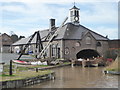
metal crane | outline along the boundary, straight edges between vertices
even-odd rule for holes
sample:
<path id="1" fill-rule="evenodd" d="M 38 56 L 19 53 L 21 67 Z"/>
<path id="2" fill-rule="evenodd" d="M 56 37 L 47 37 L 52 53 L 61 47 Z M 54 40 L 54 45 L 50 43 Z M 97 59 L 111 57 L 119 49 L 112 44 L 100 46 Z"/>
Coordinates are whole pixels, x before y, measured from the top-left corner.
<path id="1" fill-rule="evenodd" d="M 67 21 L 68 17 L 67 16 L 61 25 L 54 33 L 50 38 L 47 43 L 47 44 L 43 49 L 43 46 L 40 35 L 39 31 L 37 31 L 32 35 L 27 43 L 21 53 L 17 60 L 19 60 L 21 57 L 25 52 L 25 51 L 31 43 L 31 42 L 35 36 L 36 35 L 37 35 L 36 46 L 36 50 L 38 47 L 38 53 L 40 54 L 36 55 L 36 58 L 42 58 L 40 57 L 44 56 L 45 52 L 50 45 L 50 41 L 51 43 L 57 35 L 58 37 L 58 32 L 59 32 L 61 27 L 63 26 L 66 21 Z"/>
<path id="2" fill-rule="evenodd" d="M 25 52 L 25 51 L 31 43 L 31 42 L 35 36 L 36 35 L 37 36 L 36 43 L 36 48 L 38 48 L 38 52 L 41 52 L 42 48 L 43 50 L 43 45 L 42 44 L 40 35 L 39 31 L 36 31 L 30 38 L 29 40 L 20 54 L 17 60 L 19 60 L 21 57 Z M 37 59 L 37 54 L 36 57 Z"/>

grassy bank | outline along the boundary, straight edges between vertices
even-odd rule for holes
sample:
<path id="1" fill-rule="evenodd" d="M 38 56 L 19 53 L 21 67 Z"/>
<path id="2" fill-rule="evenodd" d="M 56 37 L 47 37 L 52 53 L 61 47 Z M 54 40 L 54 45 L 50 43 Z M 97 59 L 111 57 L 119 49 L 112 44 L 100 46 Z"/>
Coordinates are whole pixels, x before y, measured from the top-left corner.
<path id="1" fill-rule="evenodd" d="M 61 65 L 69 65 L 70 63 L 71 62 L 66 62 L 64 63 L 52 66 L 46 65 L 19 65 L 15 66 L 17 65 L 12 65 L 13 74 L 11 77 L 9 74 L 9 65 L 5 65 L 4 68 L 4 73 L 1 75 L 0 76 L 1 77 L 3 78 L 0 80 L 0 81 L 4 81 L 15 80 L 23 79 L 33 77 L 40 75 L 43 75 L 51 73 L 53 71 L 47 70 L 42 71 L 44 70 L 41 71 L 40 69 L 37 73 L 35 69 L 36 68 L 46 68 L 57 67 Z"/>
<path id="2" fill-rule="evenodd" d="M 2 79 L 0 81 L 4 81 L 17 80 L 24 79 L 32 77 L 35 77 L 39 75 L 43 75 L 48 74 L 53 72 L 49 70 L 44 70 L 46 71 L 37 71 L 39 72 L 33 71 L 20 71 L 22 72 L 19 71 L 15 73 L 11 76 L 7 73 L 7 74 L 0 75 L 1 78 L 2 76 Z"/>
<path id="3" fill-rule="evenodd" d="M 65 63 L 54 65 L 20 65 L 14 64 L 12 65 L 13 71 L 23 71 L 37 68 L 41 68 L 48 67 L 57 66 L 70 64 L 70 62 L 63 62 Z M 9 72 L 9 65 L 4 65 L 4 72 Z"/>

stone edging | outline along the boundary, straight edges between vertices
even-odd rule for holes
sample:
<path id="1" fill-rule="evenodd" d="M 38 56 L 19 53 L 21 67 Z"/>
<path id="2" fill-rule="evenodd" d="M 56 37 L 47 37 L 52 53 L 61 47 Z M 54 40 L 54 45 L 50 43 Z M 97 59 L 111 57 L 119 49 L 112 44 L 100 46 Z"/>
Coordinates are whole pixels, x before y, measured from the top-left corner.
<path id="1" fill-rule="evenodd" d="M 18 80 L 4 81 L 0 82 L 0 85 L 2 85 L 2 88 L 19 88 L 31 85 L 37 84 L 48 80 L 52 80 L 55 79 L 55 72 L 52 72 L 52 73 L 39 76 L 29 78 Z"/>

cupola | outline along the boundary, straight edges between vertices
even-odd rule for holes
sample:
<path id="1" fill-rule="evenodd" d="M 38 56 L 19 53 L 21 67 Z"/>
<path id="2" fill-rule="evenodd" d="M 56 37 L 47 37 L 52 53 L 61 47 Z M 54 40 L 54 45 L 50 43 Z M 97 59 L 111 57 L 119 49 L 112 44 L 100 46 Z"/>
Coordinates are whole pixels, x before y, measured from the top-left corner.
<path id="1" fill-rule="evenodd" d="M 79 24 L 79 8 L 77 8 L 74 4 L 73 8 L 70 9 L 70 21 L 74 24 Z"/>

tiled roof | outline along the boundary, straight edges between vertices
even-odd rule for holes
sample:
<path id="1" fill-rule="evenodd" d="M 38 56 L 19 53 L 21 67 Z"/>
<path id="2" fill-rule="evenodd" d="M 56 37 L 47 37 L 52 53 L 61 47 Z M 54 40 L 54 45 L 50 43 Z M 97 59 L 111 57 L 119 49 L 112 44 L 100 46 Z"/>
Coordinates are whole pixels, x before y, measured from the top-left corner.
<path id="1" fill-rule="evenodd" d="M 75 25 L 71 23 L 68 23 L 61 28 L 59 29 L 61 29 L 59 33 L 58 31 L 58 37 L 55 38 L 58 39 L 82 39 L 82 36 L 86 34 L 87 32 L 91 33 L 96 40 L 107 40 L 109 39 L 105 37 L 95 32 L 94 32 L 91 30 L 81 25 Z"/>
<path id="2" fill-rule="evenodd" d="M 58 33 L 58 35 L 55 39 L 55 40 L 64 39 L 68 39 L 73 40 L 71 39 L 76 40 L 74 39 L 81 40 L 82 39 L 82 35 L 83 37 L 86 33 L 87 35 L 87 32 L 91 33 L 93 37 L 97 40 L 109 40 L 109 39 L 91 30 L 81 25 L 75 25 L 71 23 L 67 23 L 60 28 L 57 28 L 60 30 L 56 33 Z M 22 38 L 22 39 L 18 41 L 11 45 L 19 45 L 26 44 L 30 38 L 30 37 L 26 38 Z M 50 32 L 48 28 L 47 30 L 39 31 L 41 36 L 42 41 L 44 41 L 46 37 Z M 35 36 L 31 43 L 36 43 L 36 36 Z"/>

